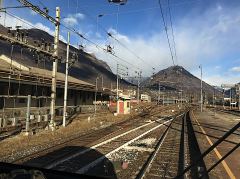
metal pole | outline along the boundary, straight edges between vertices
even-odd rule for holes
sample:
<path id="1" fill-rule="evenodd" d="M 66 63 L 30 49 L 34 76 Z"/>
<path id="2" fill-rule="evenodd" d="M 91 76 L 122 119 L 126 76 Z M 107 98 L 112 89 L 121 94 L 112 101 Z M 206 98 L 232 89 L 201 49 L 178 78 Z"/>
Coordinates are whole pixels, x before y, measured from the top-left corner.
<path id="1" fill-rule="evenodd" d="M 203 110 L 203 100 L 202 87 L 202 65 L 199 66 L 201 70 L 201 113 Z"/>
<path id="2" fill-rule="evenodd" d="M 158 96 L 158 106 L 160 102 L 160 82 L 157 84 L 159 85 Z"/>
<path id="3" fill-rule="evenodd" d="M 181 86 L 181 108 L 182 108 L 183 96 L 183 95 L 182 92 L 183 94 L 182 88 Z"/>
<path id="4" fill-rule="evenodd" d="M 224 94 L 225 92 L 223 88 L 223 109 L 225 109 L 225 106 L 224 101 L 225 103 L 224 98 Z"/>
<path id="5" fill-rule="evenodd" d="M 239 99 L 238 104 L 238 109 L 240 112 L 240 84 L 238 84 L 239 89 L 238 87 L 239 91 L 238 89 L 238 101 Z"/>
<path id="6" fill-rule="evenodd" d="M 96 109 L 97 111 L 96 107 L 97 93 L 97 88 L 98 90 L 97 83 L 98 77 L 96 78 L 95 91 L 95 98 L 94 111 L 94 117 L 96 114 Z"/>
<path id="7" fill-rule="evenodd" d="M 69 54 L 70 38 L 70 32 L 68 32 L 68 36 L 67 49 L 66 65 L 65 74 L 65 81 L 64 96 L 64 101 L 63 116 L 63 127 L 67 126 L 66 125 L 67 109 L 67 102 L 68 86 L 68 79 L 69 63 Z"/>
<path id="8" fill-rule="evenodd" d="M 141 94 L 139 94 L 140 80 L 140 73 L 138 73 L 138 86 L 137 97 L 138 107 L 139 109 L 139 97 L 140 99 L 139 95 Z"/>
<path id="9" fill-rule="evenodd" d="M 232 91 L 230 87 L 230 109 L 232 109 Z"/>
<path id="10" fill-rule="evenodd" d="M 163 107 L 164 105 L 165 98 L 164 93 L 163 94 Z"/>
<path id="11" fill-rule="evenodd" d="M 51 97 L 51 102 L 50 111 L 51 117 L 50 124 L 52 128 L 54 126 L 55 112 L 56 93 L 56 77 L 57 73 L 58 59 L 58 55 L 59 37 L 59 23 L 56 23 L 55 26 L 54 47 L 54 54 L 53 54 L 55 58 L 54 58 L 53 62 L 52 77 L 52 85 L 51 90 L 52 88 Z M 60 22 L 60 9 L 58 6 L 56 9 L 56 21 L 59 22 Z"/>
<path id="12" fill-rule="evenodd" d="M 103 90 L 103 75 L 102 77 L 102 92 Z"/>
<path id="13" fill-rule="evenodd" d="M 28 100 L 27 102 L 27 106 L 26 121 L 26 128 L 25 131 L 26 129 L 26 134 L 28 134 L 29 130 L 30 115 L 31 100 L 31 95 L 28 95 L 28 99 L 27 97 Z"/>
<path id="14" fill-rule="evenodd" d="M 119 98 L 118 89 L 118 72 L 119 64 L 117 64 L 117 115 L 119 112 L 118 99 Z"/>
<path id="15" fill-rule="evenodd" d="M 3 0 L 0 0 L 0 8 L 3 8 Z"/>

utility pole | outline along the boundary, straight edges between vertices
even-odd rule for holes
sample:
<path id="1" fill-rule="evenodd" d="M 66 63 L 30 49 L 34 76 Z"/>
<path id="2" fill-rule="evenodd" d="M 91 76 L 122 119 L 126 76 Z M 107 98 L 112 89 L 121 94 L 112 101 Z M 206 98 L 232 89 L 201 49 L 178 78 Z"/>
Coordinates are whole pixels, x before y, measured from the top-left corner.
<path id="1" fill-rule="evenodd" d="M 119 86 L 118 81 L 118 77 L 119 79 L 118 72 L 119 64 L 117 62 L 117 90 L 116 88 L 117 92 L 117 115 L 119 112 L 119 108 L 118 104 L 119 106 L 118 101 L 119 97 L 118 88 L 118 84 Z"/>
<path id="2" fill-rule="evenodd" d="M 103 90 L 103 75 L 101 75 L 102 77 L 102 92 Z"/>
<path id="3" fill-rule="evenodd" d="M 232 109 L 232 88 L 230 88 L 230 109 Z"/>
<path id="4" fill-rule="evenodd" d="M 52 78 L 52 84 L 51 91 L 52 89 L 51 96 L 51 103 L 50 110 L 51 118 L 50 123 L 51 127 L 54 127 L 55 113 L 56 94 L 56 78 L 57 74 L 58 58 L 58 52 L 59 40 L 59 36 L 60 18 L 60 8 L 58 7 L 56 7 L 56 21 L 59 23 L 55 23 L 55 28 L 54 45 L 54 52 L 53 56 L 55 57 L 53 60 Z"/>
<path id="5" fill-rule="evenodd" d="M 158 106 L 160 102 L 160 81 L 158 84 L 159 88 L 158 93 Z"/>
<path id="6" fill-rule="evenodd" d="M 202 90 L 203 92 L 202 87 L 202 65 L 199 66 L 199 67 L 201 70 L 201 112 L 203 112 L 203 97 Z"/>
<path id="7" fill-rule="evenodd" d="M 238 84 L 238 109 L 240 112 L 240 84 Z"/>
<path id="8" fill-rule="evenodd" d="M 225 103 L 224 98 L 225 90 L 223 88 L 223 109 L 225 109 L 225 107 L 224 104 L 225 106 L 224 101 Z"/>
<path id="9" fill-rule="evenodd" d="M 97 95 L 98 88 L 97 84 L 98 76 L 96 77 L 95 90 L 95 98 L 94 111 L 94 118 L 96 115 L 96 109 L 97 111 L 96 107 Z"/>
<path id="10" fill-rule="evenodd" d="M 139 98 L 140 94 L 139 89 L 140 85 L 140 81 L 139 72 L 138 74 L 138 85 L 137 94 L 137 98 L 138 108 L 139 106 L 139 100 L 140 96 Z"/>
<path id="11" fill-rule="evenodd" d="M 36 6 L 32 4 L 27 0 L 16 0 L 19 1 L 23 6 L 28 7 L 55 25 L 54 45 L 54 50 L 53 57 L 54 57 L 53 61 L 52 80 L 51 93 L 51 97 L 50 114 L 51 114 L 50 127 L 52 127 L 53 130 L 54 128 L 55 110 L 56 92 L 56 78 L 58 59 L 58 53 L 59 37 L 60 19 L 60 8 L 58 7 L 56 7 L 56 16 L 55 18 L 50 16 L 47 12 L 43 11 L 37 6 Z"/>
<path id="12" fill-rule="evenodd" d="M 3 0 L 0 0 L 0 9 L 3 8 Z"/>
<path id="13" fill-rule="evenodd" d="M 31 95 L 28 95 L 27 102 L 27 106 L 26 121 L 26 125 L 25 129 L 26 131 L 26 135 L 30 134 L 29 133 L 29 127 L 30 119 L 31 105 Z"/>
<path id="14" fill-rule="evenodd" d="M 63 116 L 63 127 L 67 126 L 66 125 L 67 109 L 67 102 L 68 86 L 68 79 L 69 63 L 69 54 L 70 38 L 70 32 L 68 32 L 68 35 L 67 39 L 68 37 L 67 41 L 68 39 L 67 44 L 67 53 L 66 62 L 65 77 L 65 81 L 64 96 L 64 101 Z"/>
<path id="15" fill-rule="evenodd" d="M 142 71 L 138 71 L 140 72 L 137 72 L 138 78 L 138 88 L 137 95 L 138 107 L 139 109 L 140 95 L 140 85 L 141 75 Z"/>

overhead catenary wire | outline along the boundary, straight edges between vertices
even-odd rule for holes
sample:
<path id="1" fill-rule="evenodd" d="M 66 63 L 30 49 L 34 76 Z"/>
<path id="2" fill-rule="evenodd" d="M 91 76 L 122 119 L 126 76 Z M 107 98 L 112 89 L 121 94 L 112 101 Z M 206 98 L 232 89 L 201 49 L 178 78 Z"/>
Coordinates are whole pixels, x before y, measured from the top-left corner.
<path id="1" fill-rule="evenodd" d="M 172 50 L 169 37 L 166 23 L 164 16 L 162 7 L 161 2 L 161 0 L 158 0 L 158 3 L 159 5 L 162 18 L 165 31 L 168 43 L 169 48 L 172 61 L 172 62 L 175 67 L 175 64 Z"/>
<path id="2" fill-rule="evenodd" d="M 11 13 L 6 11 L 6 14 L 22 22 L 32 28 L 38 29 L 39 30 L 43 30 L 37 27 L 25 20 Z"/>
<path id="3" fill-rule="evenodd" d="M 77 35 L 88 42 L 92 44 L 97 48 L 102 50 L 107 53 L 105 49 L 96 43 L 91 40 L 87 38 L 81 34 L 76 30 L 74 28 L 70 28 L 66 26 L 63 24 L 61 24 L 62 26 L 68 30 L 69 30 Z M 14 18 L 15 18 L 20 21 L 32 28 L 33 28 L 37 29 L 42 30 L 38 28 L 32 24 L 21 18 L 9 12 L 6 12 L 8 15 Z M 132 66 L 137 69 L 139 69 L 139 67 L 138 67 L 133 64 L 114 54 L 110 54 L 119 60 Z"/>
<path id="4" fill-rule="evenodd" d="M 168 13 L 169 11 L 170 24 L 172 36 L 173 42 L 174 54 L 176 62 L 177 63 L 178 63 L 178 59 L 176 49 L 175 35 L 174 34 L 172 22 L 172 18 L 170 5 L 169 1 L 170 3 L 170 0 L 168 0 Z"/>
<path id="5" fill-rule="evenodd" d="M 112 53 L 108 53 L 107 50 L 91 40 L 87 38 L 80 33 L 76 30 L 74 28 L 70 28 L 66 26 L 63 24 L 61 24 L 63 27 L 69 30 L 77 35 L 88 42 L 92 44 L 97 48 L 102 50 L 107 53 L 113 56 L 119 60 L 124 62 L 136 68 L 137 69 L 138 69 L 140 68 L 135 65 L 116 55 Z"/>
<path id="6" fill-rule="evenodd" d="M 86 15 L 96 23 L 97 23 L 97 24 L 108 36 L 114 40 L 120 45 L 124 48 L 139 60 L 143 62 L 143 63 L 147 65 L 151 68 L 153 67 L 152 65 L 148 64 L 145 60 L 140 57 L 132 50 L 124 44 L 116 37 L 111 33 L 106 30 L 100 23 L 96 22 L 97 20 L 86 12 L 85 10 L 81 9 L 84 13 Z M 116 26 L 118 26 L 119 17 L 118 16 L 119 10 L 118 8 L 118 13 L 116 13 L 117 17 L 117 22 Z"/>
<path id="7" fill-rule="evenodd" d="M 69 30 L 75 33 L 80 36 L 80 37 L 84 39 L 90 43 L 91 43 L 96 46 L 99 50 L 99 48 L 105 51 L 106 51 L 106 50 L 98 45 L 92 41 L 88 39 L 81 34 L 76 31 L 75 29 L 71 28 L 70 28 L 66 26 L 61 23 L 61 25 L 68 29 Z M 135 67 L 136 67 L 136 66 L 121 58 L 116 55 L 111 53 L 111 55 L 112 55 L 118 59 L 125 62 L 126 63 Z M 78 0 L 77 2 L 77 10 L 78 8 Z M 136 58 L 140 59 L 140 57 L 138 57 Z M 119 8 L 118 6 L 118 10 L 119 12 Z M 130 52 L 134 54 L 132 51 Z M 44 6 L 46 5 L 41 4 Z M 125 46 L 124 46 L 125 48 L 127 47 Z M 139 69 L 139 67 L 136 68 Z M 39 2 L 41 3 L 40 0 Z M 136 54 L 134 55 L 136 56 Z M 118 41 L 119 43 L 119 40 Z"/>
<path id="8" fill-rule="evenodd" d="M 73 28 L 70 28 L 61 23 L 61 27 L 62 26 L 67 29 L 74 33 L 83 39 L 92 44 L 97 48 L 102 50 L 107 53 L 107 50 L 91 40 L 87 38 L 81 34 Z M 8 16 L 9 14 L 10 16 L 15 18 L 19 20 L 25 24 L 26 24 L 30 27 L 38 29 L 40 28 L 38 28 L 32 24 L 25 20 L 23 20 L 23 19 L 8 12 Z M 109 53 L 117 59 L 121 61 L 130 65 L 139 70 L 140 68 L 133 64 L 129 62 L 122 58 L 121 58 L 115 54 L 111 53 Z"/>
<path id="9" fill-rule="evenodd" d="M 154 7 L 142 8 L 138 9 L 134 8 L 134 10 L 123 11 L 118 14 L 121 14 L 136 13 L 150 10 L 154 10 L 159 9 L 159 6 L 152 6 Z M 175 3 L 170 3 L 170 6 L 181 6 L 187 4 L 195 3 L 199 3 L 203 0 L 186 0 L 188 1 L 183 1 Z M 105 7 L 109 7 L 109 3 L 108 5 L 81 5 L 82 8 L 90 8 L 94 7 L 98 8 Z M 145 0 L 132 0 L 125 4 L 125 6 L 126 6 L 130 5 L 134 3 L 142 1 L 147 1 Z M 116 15 L 117 13 L 118 12 L 114 12 L 114 13 L 105 14 L 108 15 Z M 162 6 L 168 6 L 167 3 L 166 4 L 162 4 Z M 76 1 L 75 3 L 77 4 Z M 135 1 L 137 2 L 134 2 Z"/>

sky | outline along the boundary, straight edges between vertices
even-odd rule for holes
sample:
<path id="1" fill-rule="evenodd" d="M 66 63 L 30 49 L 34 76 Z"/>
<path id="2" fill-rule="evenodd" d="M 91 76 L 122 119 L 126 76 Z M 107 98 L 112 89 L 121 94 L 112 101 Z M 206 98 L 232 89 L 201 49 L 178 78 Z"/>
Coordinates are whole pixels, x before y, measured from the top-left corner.
<path id="1" fill-rule="evenodd" d="M 55 16 L 55 9 L 58 5 L 61 10 L 61 23 L 70 28 L 73 28 L 95 43 L 90 43 L 71 32 L 71 44 L 77 46 L 81 44 L 85 47 L 85 51 L 93 54 L 99 58 L 107 62 L 115 73 L 117 62 L 129 68 L 129 74 L 133 75 L 135 71 L 141 69 L 143 72 L 143 76 L 150 76 L 153 72 L 153 66 L 155 69 L 155 73 L 161 70 L 173 65 L 159 5 L 157 0 L 129 0 L 126 4 L 121 6 L 110 3 L 106 0 L 28 0 L 33 4 L 38 6 L 42 9 L 48 7 L 50 16 Z M 240 0 L 169 0 L 169 7 L 168 0 L 161 0 L 162 9 L 167 28 L 171 49 L 173 50 L 174 64 L 182 66 L 196 76 L 200 78 L 200 72 L 199 65 L 201 64 L 203 68 L 203 80 L 212 85 L 231 84 L 240 82 Z M 46 31 L 51 34 L 54 34 L 54 26 L 44 18 L 27 8 L 19 9 L 8 9 L 8 12 L 19 17 L 21 20 L 9 16 L 2 13 L 0 19 L 2 25 L 14 27 L 20 25 L 26 28 L 30 28 L 35 27 Z M 16 0 L 4 0 L 3 7 L 9 7 L 22 5 Z M 118 58 L 106 53 L 102 49 L 97 48 L 95 44 L 105 49 L 107 45 L 112 45 L 114 53 Z M 62 26 L 60 28 L 60 39 L 66 42 L 68 30 Z M 107 32 L 110 32 L 119 42 L 107 36 Z M 172 34 L 169 11 L 170 6 L 173 31 Z M 174 40 L 175 41 L 176 57 L 174 51 Z"/>

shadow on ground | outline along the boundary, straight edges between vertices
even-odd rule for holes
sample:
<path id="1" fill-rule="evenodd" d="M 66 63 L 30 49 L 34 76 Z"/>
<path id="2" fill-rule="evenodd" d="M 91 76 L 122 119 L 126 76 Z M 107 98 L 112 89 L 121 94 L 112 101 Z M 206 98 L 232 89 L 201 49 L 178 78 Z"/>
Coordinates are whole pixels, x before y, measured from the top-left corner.
<path id="1" fill-rule="evenodd" d="M 88 148 L 84 147 L 74 146 L 67 146 L 46 154 L 30 160 L 26 162 L 21 165 L 10 164 L 4 163 L 0 163 L 0 178 L 16 178 L 13 176 L 20 175 L 17 178 L 31 178 L 31 176 L 37 176 L 41 179 L 41 175 L 43 179 L 44 178 L 59 178 L 57 179 L 68 178 L 72 179 L 79 178 L 117 178 L 114 167 L 111 161 L 108 159 L 101 153 L 93 149 Z M 99 164 L 94 167 L 90 168 L 84 175 L 77 174 L 78 170 L 94 161 L 102 156 L 103 160 Z M 72 158 L 56 165 L 52 165 L 55 162 L 61 160 L 68 158 L 73 155 L 76 156 Z M 85 154 L 75 155 L 80 153 L 85 152 Z M 51 169 L 45 169 L 51 165 Z"/>

